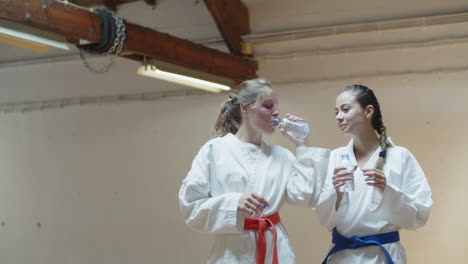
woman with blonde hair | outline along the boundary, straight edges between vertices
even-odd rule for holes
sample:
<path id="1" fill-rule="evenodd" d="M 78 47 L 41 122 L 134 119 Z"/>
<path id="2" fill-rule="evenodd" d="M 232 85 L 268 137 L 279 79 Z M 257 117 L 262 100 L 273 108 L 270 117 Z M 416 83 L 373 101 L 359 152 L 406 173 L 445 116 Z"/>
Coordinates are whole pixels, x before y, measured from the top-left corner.
<path id="1" fill-rule="evenodd" d="M 318 176 L 325 174 L 329 154 L 328 150 L 307 147 L 307 139 L 299 139 L 282 131 L 296 146 L 296 157 L 283 147 L 267 144 L 263 139 L 263 134 L 272 134 L 275 130 L 273 119 L 279 116 L 278 101 L 269 82 L 264 79 L 255 79 L 243 82 L 223 105 L 215 125 L 215 137 L 203 145 L 193 161 L 192 166 L 183 182 L 179 192 L 179 202 L 183 218 L 188 225 L 196 230 L 214 234 L 215 240 L 207 263 L 269 263 L 295 263 L 295 258 L 285 228 L 281 222 L 279 211 L 284 202 L 306 207 L 314 207 L 324 180 Z M 287 115 L 291 120 L 302 120 L 295 116 Z"/>

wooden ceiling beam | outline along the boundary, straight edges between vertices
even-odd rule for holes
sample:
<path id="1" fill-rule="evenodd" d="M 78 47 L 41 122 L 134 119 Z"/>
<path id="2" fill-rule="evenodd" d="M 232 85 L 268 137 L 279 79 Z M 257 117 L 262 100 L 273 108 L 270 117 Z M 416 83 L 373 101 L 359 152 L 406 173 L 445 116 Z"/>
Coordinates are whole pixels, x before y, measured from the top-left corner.
<path id="1" fill-rule="evenodd" d="M 230 79 L 237 82 L 256 77 L 257 62 L 237 56 L 230 55 L 201 45 L 125 21 L 127 29 L 127 42 L 121 54 L 125 57 L 132 54 L 149 57 L 157 60 L 202 72 Z M 101 31 L 99 15 L 71 5 L 67 5 L 51 0 L 36 0 L 22 1 L 0 0 L 0 18 L 38 28 L 64 36 L 70 40 L 76 40 L 83 39 L 95 43 L 100 41 Z"/>
<path id="2" fill-rule="evenodd" d="M 220 75 L 236 81 L 237 82 L 256 77 L 257 64 L 255 61 L 232 55 L 191 42 L 183 39 L 176 38 L 167 34 L 154 31 L 154 30 L 130 23 L 126 23 L 128 34 L 128 41 L 125 50 L 134 54 L 145 55 L 166 62 L 184 67 L 195 69 L 216 75 Z"/>
<path id="3" fill-rule="evenodd" d="M 109 8 L 114 10 L 120 5 L 127 3 L 140 1 L 144 1 L 149 5 L 154 8 L 156 5 L 156 0 L 72 0 L 71 2 L 78 5 L 87 7 L 100 6 L 105 6 Z"/>
<path id="4" fill-rule="evenodd" d="M 245 55 L 251 55 L 249 54 L 243 54 L 243 44 L 242 35 L 250 33 L 250 25 L 248 8 L 239 0 L 204 0 L 205 4 L 213 17 L 222 36 L 231 53 L 238 56 Z"/>
<path id="5" fill-rule="evenodd" d="M 84 39 L 94 43 L 99 42 L 101 31 L 100 22 L 97 14 L 88 11 L 83 9 L 77 8 L 72 5 L 66 5 L 50 0 L 39 0 L 17 1 L 0 0 L 0 18 L 48 31 L 73 39 Z"/>

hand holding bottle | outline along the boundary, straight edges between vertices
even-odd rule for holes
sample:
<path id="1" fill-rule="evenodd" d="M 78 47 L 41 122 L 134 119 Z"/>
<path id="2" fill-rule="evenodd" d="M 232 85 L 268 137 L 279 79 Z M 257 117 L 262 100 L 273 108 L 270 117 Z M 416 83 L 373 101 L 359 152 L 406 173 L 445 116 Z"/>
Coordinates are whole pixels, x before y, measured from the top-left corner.
<path id="1" fill-rule="evenodd" d="M 284 118 L 275 118 L 273 121 L 276 126 L 278 126 L 283 135 L 285 135 L 297 146 L 307 146 L 308 144 L 309 127 L 305 120 L 297 116 L 289 114 L 286 114 Z"/>
<path id="2" fill-rule="evenodd" d="M 334 168 L 334 170 L 332 180 L 337 196 L 336 205 L 335 203 L 335 208 L 337 211 L 340 206 L 343 195 L 344 187 L 354 178 L 353 175 L 358 165 L 354 165 L 356 166 L 353 166 L 351 172 L 349 167 L 347 166 L 341 166 Z M 349 191 L 349 187 L 344 188 Z M 353 190 L 354 188 L 354 183 L 353 185 Z"/>
<path id="3" fill-rule="evenodd" d="M 340 192 L 348 192 L 353 191 L 355 187 L 354 182 L 354 173 L 355 167 L 350 160 L 349 155 L 350 154 L 342 153 L 341 156 L 340 167 L 344 168 L 343 172 L 349 173 L 347 175 L 347 179 L 344 183 L 339 189 Z"/>
<path id="4" fill-rule="evenodd" d="M 241 195 L 241 196 L 238 203 L 238 207 L 237 210 L 245 213 L 251 217 L 258 217 L 269 204 L 263 197 L 255 193 L 245 193 Z"/>
<path id="5" fill-rule="evenodd" d="M 349 192 L 354 190 L 354 172 L 358 166 L 352 164 L 349 159 L 349 154 L 342 154 L 340 163 L 338 167 L 334 168 L 334 172 L 332 178 L 334 187 L 337 193 Z"/>

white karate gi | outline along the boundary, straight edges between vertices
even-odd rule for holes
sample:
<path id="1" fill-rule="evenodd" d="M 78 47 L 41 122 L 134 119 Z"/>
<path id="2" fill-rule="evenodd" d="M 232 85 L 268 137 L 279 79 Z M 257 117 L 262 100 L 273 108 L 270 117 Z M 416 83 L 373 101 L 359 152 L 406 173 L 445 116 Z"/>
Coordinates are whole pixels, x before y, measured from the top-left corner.
<path id="1" fill-rule="evenodd" d="M 424 173 L 414 156 L 404 147 L 396 146 L 389 148 L 383 168 L 386 179 L 386 186 L 384 191 L 366 184 L 364 175 L 359 166 L 354 173 L 355 190 L 344 194 L 338 211 L 334 210 L 337 197 L 332 181 L 334 167 L 339 167 L 341 153 L 348 153 L 352 163 L 358 165 L 353 150 L 353 140 L 346 146 L 333 150 L 330 156 L 328 171 L 323 189 L 315 211 L 321 223 L 331 230 L 336 227 L 338 232 L 346 237 L 357 236 L 365 236 L 397 231 L 401 228 L 408 229 L 415 229 L 424 225 L 428 219 L 432 205 L 431 190 Z M 340 251 L 331 256 L 327 263 L 333 263 L 386 264 L 387 262 L 383 253 L 378 246 L 368 246 L 355 249 L 349 249 Z M 404 249 L 399 242 L 382 245 L 388 250 L 395 264 L 406 264 L 406 257 Z M 362 168 L 374 168 L 381 150 L 380 146 Z"/>
<path id="2" fill-rule="evenodd" d="M 260 147 L 253 144 L 242 142 L 233 133 L 226 136 L 215 138 L 207 142 L 200 150 L 193 161 L 191 169 L 182 184 L 179 194 L 180 209 L 187 224 L 198 231 L 214 233 L 216 238 L 207 263 L 243 263 L 254 264 L 256 260 L 256 232 L 251 230 L 243 230 L 245 214 L 236 211 L 241 194 L 253 192 L 263 196 L 271 205 L 266 207 L 260 217 L 271 215 L 279 210 L 284 202 L 312 208 L 316 205 L 326 172 L 328 162 L 329 150 L 305 147 L 297 147 L 297 158 L 283 147 L 271 145 L 262 142 Z M 295 257 L 288 239 L 284 225 L 280 223 L 276 225 L 277 231 L 277 244 L 279 263 L 295 263 Z M 269 229 L 265 234 L 267 245 L 265 263 L 272 263 L 273 247 L 273 234 Z"/>

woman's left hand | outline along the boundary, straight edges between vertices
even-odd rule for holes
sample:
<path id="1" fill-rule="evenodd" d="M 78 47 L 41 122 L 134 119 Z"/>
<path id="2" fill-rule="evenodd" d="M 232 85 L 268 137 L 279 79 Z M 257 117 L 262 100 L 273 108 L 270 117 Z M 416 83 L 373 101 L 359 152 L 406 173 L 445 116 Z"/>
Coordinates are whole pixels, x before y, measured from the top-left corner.
<path id="1" fill-rule="evenodd" d="M 308 146 L 309 144 L 308 139 L 309 135 L 305 138 L 303 139 L 294 137 L 294 136 L 288 133 L 283 129 L 281 128 L 280 130 L 282 134 L 288 137 L 296 146 L 296 147 L 301 146 Z M 286 114 L 285 117 L 290 120 L 297 121 L 301 121 L 305 122 L 305 120 L 297 116 L 289 114 Z"/>
<path id="2" fill-rule="evenodd" d="M 374 169 L 363 169 L 363 174 L 366 178 L 365 179 L 367 185 L 376 187 L 383 191 L 385 191 L 384 190 L 386 186 L 386 179 L 385 174 L 380 170 L 376 169 L 372 168 Z"/>

